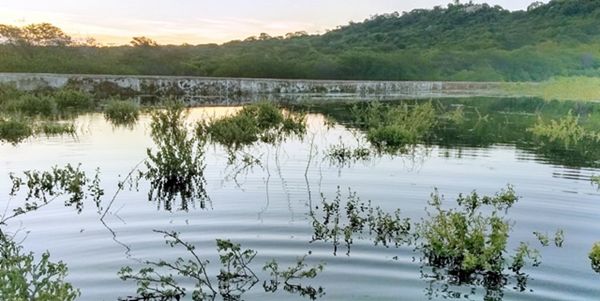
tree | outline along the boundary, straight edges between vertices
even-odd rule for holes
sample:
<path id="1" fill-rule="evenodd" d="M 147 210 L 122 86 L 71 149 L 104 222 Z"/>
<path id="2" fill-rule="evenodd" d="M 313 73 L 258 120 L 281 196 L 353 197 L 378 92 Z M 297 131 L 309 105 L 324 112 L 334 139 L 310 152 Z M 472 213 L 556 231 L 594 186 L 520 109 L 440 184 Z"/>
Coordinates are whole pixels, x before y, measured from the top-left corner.
<path id="1" fill-rule="evenodd" d="M 133 47 L 153 47 L 158 46 L 158 43 L 154 40 L 150 38 L 143 36 L 139 36 L 141 37 L 133 37 L 130 43 Z"/>
<path id="2" fill-rule="evenodd" d="M 72 38 L 61 30 L 61 29 L 49 23 L 39 23 L 37 24 L 31 24 L 20 28 L 12 25 L 0 25 L 0 38 L 6 43 L 15 45 L 19 44 L 23 45 L 42 46 L 67 46 L 72 44 Z"/>

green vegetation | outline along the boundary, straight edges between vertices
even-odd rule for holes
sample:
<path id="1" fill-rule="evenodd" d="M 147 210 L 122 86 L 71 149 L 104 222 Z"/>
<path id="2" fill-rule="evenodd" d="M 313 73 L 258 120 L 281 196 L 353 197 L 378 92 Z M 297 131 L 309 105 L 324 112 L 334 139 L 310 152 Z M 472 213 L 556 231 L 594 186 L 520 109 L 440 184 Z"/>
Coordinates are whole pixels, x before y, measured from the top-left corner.
<path id="1" fill-rule="evenodd" d="M 0 142 L 4 141 L 15 145 L 20 143 L 24 140 L 30 137 L 33 133 L 32 129 L 27 121 L 14 119 L 10 120 L 4 120 L 0 119 Z"/>
<path id="2" fill-rule="evenodd" d="M 334 201 L 328 202 L 322 195 L 322 218 L 319 217 L 315 211 L 311 211 L 310 215 L 314 232 L 312 242 L 320 241 L 333 243 L 333 254 L 336 255 L 341 240 L 343 239 L 347 249 L 346 254 L 350 256 L 351 246 L 355 238 L 369 238 L 373 240 L 374 245 L 382 245 L 386 247 L 393 245 L 397 247 L 411 241 L 412 237 L 410 232 L 411 228 L 410 220 L 401 218 L 399 210 L 391 214 L 385 212 L 379 207 L 372 206 L 371 202 L 366 203 L 362 202 L 355 192 L 349 191 L 344 212 L 340 208 L 342 197 L 339 187 Z M 342 211 L 346 215 L 341 215 Z"/>
<path id="3" fill-rule="evenodd" d="M 596 101 L 600 100 L 600 78 L 596 77 L 573 76 L 571 77 L 555 77 L 539 83 L 521 83 L 505 84 L 504 89 L 508 95 L 521 96 L 530 96 L 537 97 L 548 100 L 563 100 L 586 101 Z"/>
<path id="4" fill-rule="evenodd" d="M 106 105 L 104 109 L 104 113 L 105 119 L 112 123 L 113 125 L 118 126 L 131 126 L 136 123 L 139 117 L 139 105 L 131 101 L 111 100 Z"/>
<path id="5" fill-rule="evenodd" d="M 146 169 L 139 172 L 138 180 L 143 179 L 150 182 L 150 189 L 147 196 L 150 201 L 156 200 L 164 206 L 165 210 L 172 211 L 173 202 L 178 195 L 182 202 L 178 209 L 186 211 L 191 202 L 192 206 L 197 200 L 204 209 L 209 198 L 206 192 L 206 184 L 204 176 L 204 153 L 205 137 L 189 133 L 185 121 L 186 111 L 181 103 L 172 103 L 167 105 L 167 109 L 155 111 L 151 115 L 151 135 L 156 147 L 156 152 L 149 148 L 147 150 L 148 159 L 144 162 Z"/>
<path id="6" fill-rule="evenodd" d="M 432 103 L 428 102 L 410 107 L 406 103 L 392 106 L 388 104 L 384 104 L 377 102 L 370 102 L 365 105 L 353 107 L 352 114 L 355 119 L 355 124 L 360 128 L 366 131 L 367 140 L 380 151 L 394 153 L 399 151 L 402 152 L 406 146 L 413 145 L 423 141 L 432 131 L 437 123 L 437 113 Z"/>
<path id="7" fill-rule="evenodd" d="M 11 239 L 0 232 L 0 298 L 3 300 L 26 301 L 32 300 L 47 301 L 72 301 L 79 297 L 80 292 L 69 283 L 65 281 L 68 271 L 67 266 L 62 262 L 54 262 L 50 261 L 50 254 L 46 252 L 42 254 L 40 260 L 36 260 L 33 253 L 26 253 L 21 246 Z"/>
<path id="8" fill-rule="evenodd" d="M 534 266 L 540 265 L 539 252 L 522 242 L 512 254 L 508 251 L 508 240 L 512 225 L 511 221 L 506 218 L 506 213 L 519 199 L 511 186 L 509 187 L 493 196 L 481 196 L 474 192 L 468 195 L 460 195 L 456 200 L 459 207 L 455 209 L 444 209 L 442 205 L 442 198 L 437 192 L 433 193 L 429 204 L 433 212 L 428 212 L 428 217 L 418 227 L 418 232 L 421 240 L 417 247 L 421 250 L 424 261 L 431 268 L 434 275 L 428 277 L 435 279 L 444 279 L 445 284 L 458 286 L 465 285 L 483 286 L 485 290 L 485 300 L 502 300 L 502 291 L 511 277 L 516 280 L 515 287 L 521 291 L 525 289 L 527 275 L 521 271 L 529 261 Z M 506 272 L 511 271 L 512 276 Z"/>
<path id="9" fill-rule="evenodd" d="M 305 116 L 302 114 L 287 112 L 280 109 L 272 103 L 266 102 L 261 103 L 246 105 L 237 114 L 208 122 L 202 122 L 197 125 L 197 135 L 203 137 L 207 137 L 211 142 L 220 144 L 227 148 L 230 155 L 230 159 L 235 158 L 235 153 L 258 142 L 273 144 L 279 143 L 286 140 L 290 136 L 296 136 L 303 137 L 306 131 Z"/>
<path id="10" fill-rule="evenodd" d="M 224 44 L 161 46 L 146 37 L 136 37 L 130 46 L 100 47 L 94 42 L 79 44 L 59 29 L 47 24 L 34 24 L 26 27 L 0 26 L 0 37 L 7 41 L 0 47 L 0 72 L 53 72 L 57 73 L 181 75 L 280 78 L 410 80 L 536 81 L 558 76 L 600 76 L 600 34 L 593 29 L 600 27 L 600 3 L 593 0 L 553 0 L 547 4 L 530 6 L 529 10 L 511 12 L 499 6 L 454 2 L 444 7 L 439 6 L 432 9 L 419 9 L 403 13 L 398 12 L 376 15 L 364 21 L 341 26 L 321 35 L 309 35 L 304 32 L 289 33 L 284 37 L 273 37 L 265 33 L 239 41 L 232 41 Z"/>
<path id="11" fill-rule="evenodd" d="M 242 295 L 260 281 L 250 266 L 257 254 L 255 250 L 248 249 L 242 250 L 241 246 L 228 240 L 217 239 L 216 242 L 221 268 L 219 273 L 216 277 L 217 286 L 207 270 L 209 260 L 203 260 L 200 254 L 196 252 L 196 247 L 180 238 L 179 233 L 162 231 L 154 231 L 164 235 L 168 245 L 172 247 L 183 247 L 189 254 L 189 259 L 179 258 L 173 262 L 161 260 L 157 262 L 145 261 L 145 266 L 136 272 L 129 266 L 123 267 L 118 274 L 123 281 L 131 280 L 136 281 L 138 287 L 137 292 L 138 296 L 130 296 L 118 300 L 179 300 L 189 294 L 186 287 L 178 283 L 173 273 L 192 282 L 194 286 L 191 296 L 193 300 L 213 300 L 218 294 L 225 300 L 240 300 Z M 289 281 L 296 281 L 315 278 L 323 269 L 323 263 L 311 268 L 304 262 L 306 256 L 298 259 L 298 264 L 280 272 L 276 259 L 265 264 L 263 270 L 270 270 L 272 280 L 264 281 L 263 286 L 266 292 L 275 292 L 281 284 L 280 278 L 283 278 L 284 289 L 289 292 L 307 296 L 314 300 L 317 296 L 321 296 L 325 293 L 321 287 L 317 289 L 297 283 L 293 284 Z"/>
<path id="12" fill-rule="evenodd" d="M 600 242 L 596 242 L 593 246 L 589 254 L 589 258 L 591 262 L 591 266 L 594 271 L 598 273 L 600 273 Z"/>

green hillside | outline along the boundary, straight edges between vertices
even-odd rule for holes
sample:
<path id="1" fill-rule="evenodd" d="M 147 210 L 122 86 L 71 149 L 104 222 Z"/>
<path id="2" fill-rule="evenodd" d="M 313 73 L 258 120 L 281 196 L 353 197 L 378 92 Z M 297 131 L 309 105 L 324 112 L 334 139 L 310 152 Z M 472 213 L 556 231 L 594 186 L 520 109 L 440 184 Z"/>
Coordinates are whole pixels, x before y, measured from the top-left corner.
<path id="1" fill-rule="evenodd" d="M 322 35 L 307 35 L 303 33 L 291 33 L 283 37 L 274 37 L 264 34 L 241 41 L 233 41 L 220 45 L 200 45 L 160 46 L 144 40 L 138 41 L 133 46 L 103 47 L 75 44 L 69 39 L 60 44 L 54 40 L 32 39 L 28 36 L 18 34 L 20 29 L 6 26 L 0 28 L 5 43 L 0 46 L 0 72 L 105 73 L 120 74 L 178 75 L 332 79 L 522 81 L 539 81 L 558 76 L 600 76 L 600 0 L 554 0 L 547 4 L 533 3 L 527 11 L 510 12 L 498 6 L 471 4 L 450 4 L 446 7 L 416 10 L 406 13 L 394 13 L 375 16 L 363 22 L 341 26 Z"/>

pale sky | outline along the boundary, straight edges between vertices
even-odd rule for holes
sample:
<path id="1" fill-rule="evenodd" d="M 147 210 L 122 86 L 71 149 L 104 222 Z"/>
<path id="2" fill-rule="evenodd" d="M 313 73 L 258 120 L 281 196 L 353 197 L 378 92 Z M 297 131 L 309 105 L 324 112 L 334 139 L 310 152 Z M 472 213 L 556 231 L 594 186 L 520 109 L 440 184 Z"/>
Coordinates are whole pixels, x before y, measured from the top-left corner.
<path id="1" fill-rule="evenodd" d="M 351 21 L 361 21 L 375 14 L 409 11 L 416 8 L 431 8 L 436 5 L 446 6 L 449 0 L 251 0 L 104 0 L 0 0 L 0 24 L 24 25 L 30 23 L 49 22 L 61 28 L 75 38 L 92 37 L 105 44 L 127 44 L 133 36 L 147 36 L 156 40 L 161 44 L 180 44 L 186 42 L 191 44 L 220 43 L 236 39 L 242 39 L 265 32 L 273 36 L 282 35 L 289 32 L 304 31 L 311 33 L 322 33 L 339 25 L 344 25 Z M 511 10 L 525 9 L 533 0 L 490 0 L 488 1 L 472 1 L 478 3 L 486 2 L 492 5 L 499 5 Z"/>

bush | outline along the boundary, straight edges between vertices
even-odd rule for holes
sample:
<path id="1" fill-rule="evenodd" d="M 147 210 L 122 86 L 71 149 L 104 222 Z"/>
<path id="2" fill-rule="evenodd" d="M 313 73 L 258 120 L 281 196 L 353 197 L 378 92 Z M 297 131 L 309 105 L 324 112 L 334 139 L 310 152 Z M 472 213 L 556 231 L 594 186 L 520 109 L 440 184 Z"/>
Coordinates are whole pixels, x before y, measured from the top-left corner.
<path id="1" fill-rule="evenodd" d="M 139 116 L 139 106 L 132 101 L 110 100 L 104 110 L 104 115 L 106 120 L 117 126 L 126 125 L 133 125 L 138 120 Z"/>
<path id="2" fill-rule="evenodd" d="M 56 103 L 59 113 L 80 112 L 90 110 L 93 108 L 93 104 L 92 97 L 86 93 L 75 90 L 66 89 L 62 89 L 53 94 L 53 97 Z"/>
<path id="3" fill-rule="evenodd" d="M 15 99 L 11 99 L 5 102 L 4 107 L 7 112 L 14 114 L 22 114 L 28 116 L 37 116 L 50 117 L 56 114 L 57 105 L 53 97 L 48 96 L 31 94 L 25 94 Z"/>
<path id="4" fill-rule="evenodd" d="M 0 141 L 5 141 L 14 145 L 18 144 L 33 134 L 33 130 L 26 121 L 20 120 L 0 120 Z"/>

